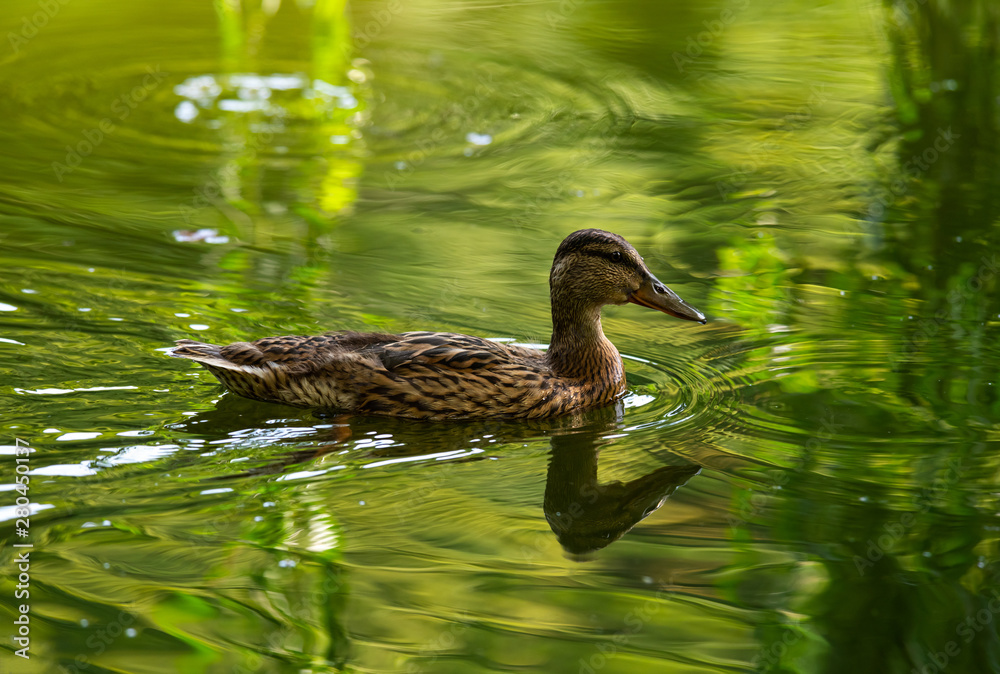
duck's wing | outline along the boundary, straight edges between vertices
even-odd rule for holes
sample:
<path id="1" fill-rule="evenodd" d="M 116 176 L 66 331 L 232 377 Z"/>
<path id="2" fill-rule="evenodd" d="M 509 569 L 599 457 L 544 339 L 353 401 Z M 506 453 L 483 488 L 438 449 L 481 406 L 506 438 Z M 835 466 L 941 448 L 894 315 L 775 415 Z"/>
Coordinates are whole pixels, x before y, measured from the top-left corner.
<path id="1" fill-rule="evenodd" d="M 388 370 L 399 373 L 414 366 L 461 370 L 476 370 L 519 363 L 528 364 L 541 359 L 543 354 L 539 351 L 463 334 L 431 332 L 410 332 L 399 335 L 396 340 L 378 345 L 373 351 Z"/>
<path id="2" fill-rule="evenodd" d="M 429 419 L 526 416 L 528 409 L 536 407 L 552 395 L 552 378 L 544 364 L 544 356 L 540 351 L 509 345 L 472 336 L 448 333 L 403 333 L 397 341 L 380 345 L 371 350 L 385 369 L 370 380 L 370 385 L 359 401 L 359 411 Z"/>

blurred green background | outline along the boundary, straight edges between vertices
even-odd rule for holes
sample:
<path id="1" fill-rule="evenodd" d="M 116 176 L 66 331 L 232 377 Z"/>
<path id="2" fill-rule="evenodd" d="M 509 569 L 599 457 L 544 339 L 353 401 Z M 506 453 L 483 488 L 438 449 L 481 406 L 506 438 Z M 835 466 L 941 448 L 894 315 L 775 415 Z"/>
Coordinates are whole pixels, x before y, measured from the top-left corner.
<path id="1" fill-rule="evenodd" d="M 7 0 L 0 11 L 0 634 L 2 667 L 19 672 L 830 672 L 1000 672 L 1000 474 L 998 188 L 1000 181 L 1000 7 L 986 0 L 679 1 L 675 0 L 182 0 L 167 5 L 119 0 Z M 549 336 L 547 272 L 560 239 L 585 226 L 626 235 L 657 275 L 711 319 L 702 327 L 629 306 L 607 308 L 604 328 L 626 358 L 631 393 L 615 407 L 552 422 L 432 424 L 314 414 L 225 396 L 208 372 L 162 353 L 178 337 L 226 342 L 337 329 L 448 330 L 545 345 Z M 14 543 L 31 543 L 30 661 L 15 656 L 17 553 Z M 30 444 L 29 522 L 17 523 L 14 446 Z"/>

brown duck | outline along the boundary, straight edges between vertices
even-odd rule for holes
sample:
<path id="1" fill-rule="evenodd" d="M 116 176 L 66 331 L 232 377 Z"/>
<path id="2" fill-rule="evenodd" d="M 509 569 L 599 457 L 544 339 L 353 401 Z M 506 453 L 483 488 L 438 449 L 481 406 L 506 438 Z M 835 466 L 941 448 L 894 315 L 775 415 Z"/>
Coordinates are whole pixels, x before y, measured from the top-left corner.
<path id="1" fill-rule="evenodd" d="M 487 418 L 538 418 L 553 417 L 610 403 L 627 390 L 621 355 L 602 331 L 600 311 L 604 305 L 632 302 L 687 320 L 706 323 L 705 317 L 655 278 L 637 252 L 622 236 L 589 228 L 569 235 L 557 249 L 550 275 L 551 308 L 553 329 L 550 346 L 546 352 L 459 334 L 413 331 L 399 334 L 337 332 L 314 336 L 282 336 L 219 346 L 182 339 L 170 355 L 196 360 L 214 374 L 227 389 L 246 398 L 303 407 L 432 420 Z"/>

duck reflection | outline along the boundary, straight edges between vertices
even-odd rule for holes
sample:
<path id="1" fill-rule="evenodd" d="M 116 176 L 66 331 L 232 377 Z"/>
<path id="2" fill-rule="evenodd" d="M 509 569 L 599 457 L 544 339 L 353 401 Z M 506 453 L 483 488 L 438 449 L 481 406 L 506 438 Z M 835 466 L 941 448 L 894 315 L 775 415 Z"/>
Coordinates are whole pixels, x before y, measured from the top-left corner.
<path id="1" fill-rule="evenodd" d="M 606 437 L 620 419 L 621 409 L 615 410 L 613 422 L 583 428 L 578 431 L 554 435 L 551 439 L 552 446 L 543 504 L 546 520 L 565 551 L 575 556 L 585 556 L 607 546 L 620 538 L 639 522 L 661 507 L 669 496 L 700 470 L 700 466 L 677 458 L 679 464 L 664 466 L 629 482 L 611 481 L 601 484 L 598 477 L 598 457 L 602 447 L 612 444 Z"/>
<path id="2" fill-rule="evenodd" d="M 273 419 L 274 413 L 289 410 L 279 406 L 263 406 L 227 396 L 216 408 L 171 426 L 174 430 L 243 429 L 229 433 L 257 444 L 268 444 L 266 437 L 273 434 L 275 445 L 291 440 L 311 443 L 310 448 L 281 452 L 236 474 L 216 477 L 221 480 L 254 476 L 280 475 L 333 454 L 340 455 L 377 430 L 380 437 L 392 436 L 387 446 L 366 447 L 353 455 L 353 459 L 401 460 L 424 455 L 439 457 L 453 452 L 457 454 L 449 462 L 486 460 L 493 452 L 485 448 L 521 442 L 530 437 L 548 436 L 551 446 L 542 506 L 546 520 L 565 551 L 574 557 L 586 557 L 619 539 L 643 519 L 661 507 L 676 490 L 701 470 L 701 466 L 654 447 L 668 464 L 627 482 L 598 480 L 598 458 L 602 449 L 613 446 L 623 424 L 624 408 L 621 402 L 608 407 L 546 421 L 524 422 L 495 421 L 430 424 L 408 421 L 345 415 L 311 420 L 315 425 L 310 428 L 306 419 Z M 487 450 L 469 454 L 470 447 Z"/>

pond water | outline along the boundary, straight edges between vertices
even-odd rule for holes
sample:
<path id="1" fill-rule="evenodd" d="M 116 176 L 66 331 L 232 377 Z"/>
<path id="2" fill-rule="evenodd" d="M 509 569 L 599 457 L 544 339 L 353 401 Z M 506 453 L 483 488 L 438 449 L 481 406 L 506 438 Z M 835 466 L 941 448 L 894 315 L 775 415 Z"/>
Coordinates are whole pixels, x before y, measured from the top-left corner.
<path id="1" fill-rule="evenodd" d="M 346 0 L 140 3 L 119 0 L 6 0 L 0 17 L 0 464 L 0 655 L 5 670 L 20 672 L 878 672 L 1000 672 L 1000 389 L 998 7 L 988 0 L 660 3 L 653 0 Z M 180 337 L 220 343 L 336 329 L 453 331 L 543 345 L 549 340 L 548 271 L 556 246 L 567 233 L 589 226 L 626 235 L 657 276 L 710 318 L 704 327 L 630 305 L 605 309 L 604 329 L 625 356 L 631 392 L 615 406 L 548 422 L 423 423 L 314 413 L 225 395 L 208 371 L 163 353 Z M 30 642 L 14 640 L 25 605 Z"/>

